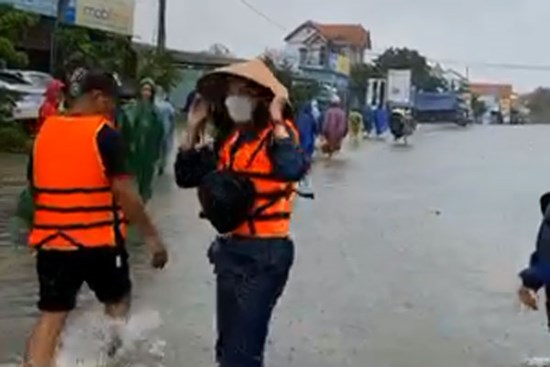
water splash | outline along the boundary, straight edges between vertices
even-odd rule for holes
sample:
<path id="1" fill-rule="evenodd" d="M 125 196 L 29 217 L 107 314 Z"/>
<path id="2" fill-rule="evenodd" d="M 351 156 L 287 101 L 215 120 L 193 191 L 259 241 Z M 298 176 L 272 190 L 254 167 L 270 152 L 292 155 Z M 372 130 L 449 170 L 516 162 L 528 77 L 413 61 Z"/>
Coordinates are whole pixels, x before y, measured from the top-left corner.
<path id="1" fill-rule="evenodd" d="M 533 357 L 526 360 L 522 363 L 522 367 L 550 367 L 550 358 L 546 357 Z"/>
<path id="2" fill-rule="evenodd" d="M 97 312 L 89 312 L 81 314 L 69 323 L 63 336 L 57 358 L 57 367 L 103 367 L 107 366 L 128 367 L 156 367 L 163 366 L 162 362 L 165 355 L 166 342 L 154 334 L 163 322 L 157 311 L 148 310 L 132 314 L 127 323 L 112 320 Z M 122 343 L 114 356 L 109 357 L 109 350 L 113 343 L 116 334 Z"/>

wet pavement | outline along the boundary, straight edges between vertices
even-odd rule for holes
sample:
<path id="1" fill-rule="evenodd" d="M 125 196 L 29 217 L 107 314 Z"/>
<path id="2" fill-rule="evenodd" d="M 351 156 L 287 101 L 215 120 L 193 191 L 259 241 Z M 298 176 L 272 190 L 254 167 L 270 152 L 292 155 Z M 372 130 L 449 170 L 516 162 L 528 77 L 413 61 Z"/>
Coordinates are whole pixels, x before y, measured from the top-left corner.
<path id="1" fill-rule="evenodd" d="M 455 367 L 487 367 L 518 366 L 527 356 L 550 356 L 550 346 L 543 313 L 521 313 L 513 295 L 517 286 L 515 274 L 525 264 L 532 249 L 540 217 L 538 198 L 550 185 L 549 126 L 489 127 L 422 126 L 413 139 L 410 147 L 397 147 L 387 143 L 367 141 L 347 144 L 346 151 L 331 161 L 319 160 L 314 168 L 313 181 L 317 197 L 315 201 L 298 200 L 294 223 L 297 257 L 287 289 L 276 309 L 269 342 L 267 361 L 269 366 L 307 367 L 334 366 L 415 367 L 437 366 Z M 158 193 L 151 204 L 151 210 L 164 235 L 172 254 L 170 266 L 163 272 L 149 271 L 143 249 L 133 249 L 136 286 L 135 310 L 157 310 L 164 322 L 154 335 L 166 342 L 163 366 L 169 367 L 191 366 L 200 367 L 213 366 L 214 314 L 213 277 L 205 253 L 214 231 L 199 218 L 195 192 L 178 190 L 167 176 L 158 182 Z M 24 250 L 0 245 L 0 363 L 14 358 L 21 350 L 34 315 L 35 289 L 32 257 Z M 80 307 L 87 309 L 94 307 L 90 295 L 86 293 Z"/>

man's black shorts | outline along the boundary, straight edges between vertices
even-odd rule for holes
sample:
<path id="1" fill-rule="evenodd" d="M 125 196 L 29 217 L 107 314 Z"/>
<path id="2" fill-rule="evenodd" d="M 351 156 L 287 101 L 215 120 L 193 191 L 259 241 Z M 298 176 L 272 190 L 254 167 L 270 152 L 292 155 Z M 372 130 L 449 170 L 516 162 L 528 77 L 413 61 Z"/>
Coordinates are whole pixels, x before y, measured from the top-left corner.
<path id="1" fill-rule="evenodd" d="M 74 251 L 64 251 L 44 250 L 38 251 L 37 260 L 37 272 L 39 280 L 40 294 L 38 305 L 40 310 L 53 312 L 60 311 L 71 311 L 75 306 L 78 293 L 83 283 L 86 282 L 99 301 L 106 304 L 118 303 L 131 293 L 131 281 L 129 275 L 128 254 L 122 247 L 112 248 L 86 249 Z"/>

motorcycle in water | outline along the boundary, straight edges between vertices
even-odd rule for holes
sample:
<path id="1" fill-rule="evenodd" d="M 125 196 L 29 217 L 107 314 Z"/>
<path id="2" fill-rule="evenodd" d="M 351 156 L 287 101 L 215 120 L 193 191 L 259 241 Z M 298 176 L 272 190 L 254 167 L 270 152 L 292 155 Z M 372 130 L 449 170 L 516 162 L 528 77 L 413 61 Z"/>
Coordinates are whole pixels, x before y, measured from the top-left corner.
<path id="1" fill-rule="evenodd" d="M 402 141 L 404 145 L 408 145 L 408 138 L 413 134 L 416 129 L 417 125 L 416 121 L 413 118 L 410 113 L 403 109 L 394 109 L 391 111 L 389 124 L 390 130 L 395 142 Z"/>

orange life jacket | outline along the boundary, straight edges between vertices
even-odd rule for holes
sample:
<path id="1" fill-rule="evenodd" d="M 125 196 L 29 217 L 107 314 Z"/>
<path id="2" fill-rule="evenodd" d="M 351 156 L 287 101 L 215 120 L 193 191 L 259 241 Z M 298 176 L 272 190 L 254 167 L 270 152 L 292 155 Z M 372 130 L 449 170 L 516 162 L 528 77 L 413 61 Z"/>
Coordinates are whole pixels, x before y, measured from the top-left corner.
<path id="1" fill-rule="evenodd" d="M 230 234 L 240 236 L 270 238 L 283 238 L 289 236 L 291 215 L 293 210 L 293 203 L 295 195 L 295 183 L 284 182 L 276 178 L 273 173 L 273 165 L 268 153 L 268 147 L 273 137 L 273 126 L 269 126 L 258 134 L 257 138 L 251 141 L 246 141 L 238 144 L 240 134 L 238 130 L 231 134 L 221 147 L 218 168 L 220 170 L 228 169 L 251 180 L 255 188 L 256 193 L 255 202 L 249 220 L 241 225 Z M 291 122 L 286 122 L 287 129 L 291 132 L 294 138 L 298 139 L 298 133 Z"/>
<path id="2" fill-rule="evenodd" d="M 36 139 L 33 154 L 33 189 L 35 208 L 33 227 L 29 236 L 29 245 L 45 249 L 68 250 L 114 246 L 126 236 L 126 225 L 120 208 L 116 203 L 97 146 L 97 135 L 104 125 L 112 125 L 102 116 L 53 116 L 46 119 Z M 122 238 L 117 238 L 117 231 Z"/>

